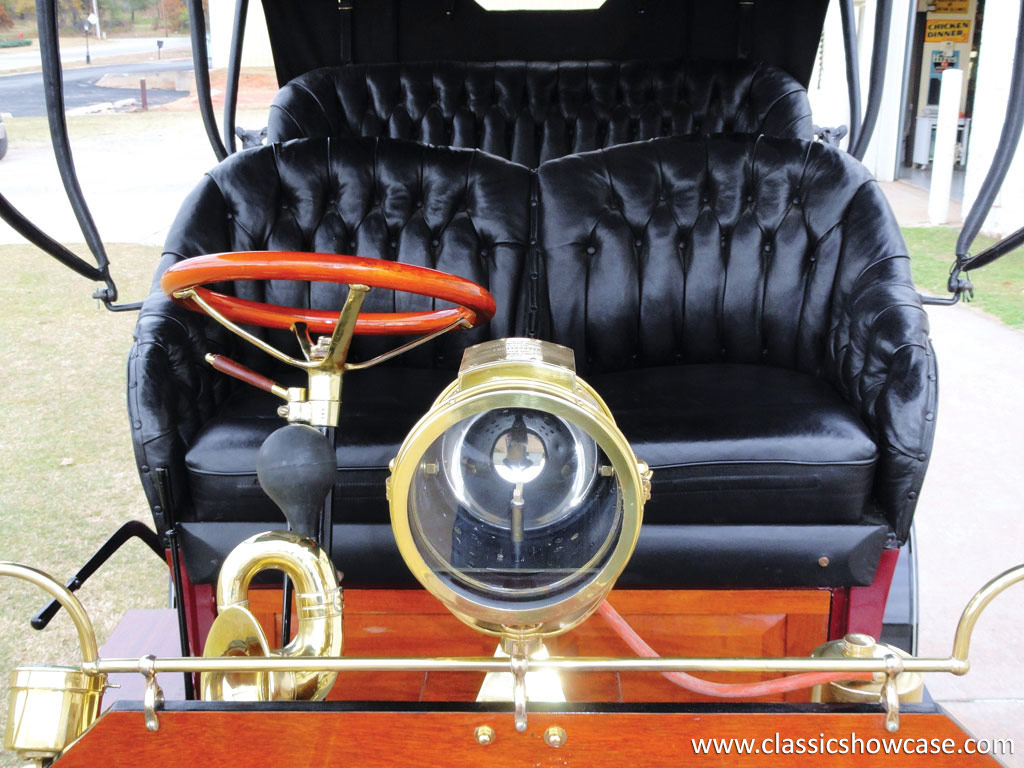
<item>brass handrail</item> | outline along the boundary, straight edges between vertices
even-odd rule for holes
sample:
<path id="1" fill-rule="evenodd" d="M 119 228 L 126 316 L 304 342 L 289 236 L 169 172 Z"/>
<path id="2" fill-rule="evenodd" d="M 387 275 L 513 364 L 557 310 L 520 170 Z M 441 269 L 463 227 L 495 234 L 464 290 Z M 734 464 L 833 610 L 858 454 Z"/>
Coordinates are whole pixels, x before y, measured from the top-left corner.
<path id="1" fill-rule="evenodd" d="M 756 658 L 727 657 L 715 658 L 687 657 L 637 658 L 599 657 L 552 657 L 545 660 L 530 660 L 529 670 L 554 670 L 560 672 L 711 672 L 791 673 L 812 672 L 887 673 L 886 660 L 882 658 L 840 658 L 818 659 L 806 657 Z M 154 670 L 158 673 L 183 672 L 299 671 L 368 672 L 509 672 L 511 662 L 493 657 L 420 658 L 416 657 L 313 657 L 291 658 L 267 657 L 219 657 L 213 658 L 166 657 L 154 659 Z M 904 658 L 904 670 L 910 672 L 945 672 L 962 675 L 967 668 L 962 660 L 947 658 Z M 109 658 L 82 665 L 89 671 L 109 673 L 140 673 L 140 660 L 128 658 Z"/>
<path id="2" fill-rule="evenodd" d="M 952 656 L 955 659 L 969 666 L 968 655 L 971 638 L 974 627 L 981 613 L 994 598 L 1006 589 L 1015 584 L 1024 581 L 1024 565 L 1019 565 L 1004 572 L 993 579 L 976 592 L 963 611 L 955 633 Z"/>
<path id="3" fill-rule="evenodd" d="M 3 561 L 0 565 L 0 577 L 7 576 L 28 582 L 40 588 L 57 600 L 68 613 L 76 628 L 80 643 L 83 662 L 83 671 L 89 674 L 95 674 L 96 670 L 86 667 L 96 663 L 98 658 L 97 644 L 94 630 L 91 620 L 78 598 L 69 590 L 47 574 L 32 567 L 13 562 Z"/>

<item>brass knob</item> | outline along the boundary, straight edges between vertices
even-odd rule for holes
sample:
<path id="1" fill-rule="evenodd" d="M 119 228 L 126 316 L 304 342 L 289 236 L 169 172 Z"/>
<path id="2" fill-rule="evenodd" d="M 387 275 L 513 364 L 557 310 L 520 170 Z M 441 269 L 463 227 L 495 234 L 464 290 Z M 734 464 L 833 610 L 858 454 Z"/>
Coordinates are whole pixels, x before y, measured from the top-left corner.
<path id="1" fill-rule="evenodd" d="M 861 633 L 850 633 L 845 636 L 842 642 L 842 651 L 844 656 L 855 658 L 873 658 L 876 645 L 875 639 L 869 635 Z"/>
<path id="2" fill-rule="evenodd" d="M 495 740 L 495 733 L 493 728 L 487 725 L 477 726 L 474 732 L 474 735 L 479 745 L 486 746 L 490 745 Z"/>
<path id="3" fill-rule="evenodd" d="M 544 739 L 547 745 L 553 748 L 560 748 L 565 744 L 567 737 L 566 731 L 562 728 L 558 726 L 551 726 L 544 732 Z"/>

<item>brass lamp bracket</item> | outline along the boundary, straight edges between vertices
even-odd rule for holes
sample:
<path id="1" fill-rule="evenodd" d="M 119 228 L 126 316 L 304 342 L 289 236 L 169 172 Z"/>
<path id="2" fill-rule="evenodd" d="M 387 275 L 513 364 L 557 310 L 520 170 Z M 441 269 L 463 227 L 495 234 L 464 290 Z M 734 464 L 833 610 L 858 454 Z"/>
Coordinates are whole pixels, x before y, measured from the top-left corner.
<path id="1" fill-rule="evenodd" d="M 296 336 L 303 358 L 296 358 L 278 349 L 231 320 L 213 306 L 194 288 L 187 288 L 173 293 L 175 299 L 190 301 L 204 310 L 210 317 L 230 331 L 275 359 L 308 372 L 308 388 L 284 387 L 230 361 L 222 365 L 215 363 L 216 356 L 206 355 L 207 361 L 217 369 L 253 384 L 256 378 L 266 383 L 256 384 L 287 402 L 278 408 L 278 415 L 290 422 L 304 423 L 316 427 L 337 427 L 340 414 L 342 378 L 346 371 L 361 370 L 375 366 L 458 328 L 468 328 L 473 325 L 463 317 L 437 330 L 366 361 L 350 363 L 347 358 L 359 313 L 370 286 L 351 283 L 346 300 L 332 334 L 313 339 L 305 322 L 293 323 L 291 329 Z"/>
<path id="2" fill-rule="evenodd" d="M 151 732 L 157 732 L 160 726 L 157 711 L 163 708 L 165 701 L 164 694 L 157 681 L 155 667 L 156 659 L 152 654 L 139 658 L 139 670 L 146 680 L 146 684 L 143 703 L 146 729 Z"/>
<path id="3" fill-rule="evenodd" d="M 903 660 L 895 654 L 885 656 L 886 669 L 885 678 L 881 696 L 881 703 L 886 713 L 885 726 L 888 733 L 896 733 L 899 729 L 899 718 L 900 698 L 897 683 L 897 678 L 903 671 L 904 667 Z"/>

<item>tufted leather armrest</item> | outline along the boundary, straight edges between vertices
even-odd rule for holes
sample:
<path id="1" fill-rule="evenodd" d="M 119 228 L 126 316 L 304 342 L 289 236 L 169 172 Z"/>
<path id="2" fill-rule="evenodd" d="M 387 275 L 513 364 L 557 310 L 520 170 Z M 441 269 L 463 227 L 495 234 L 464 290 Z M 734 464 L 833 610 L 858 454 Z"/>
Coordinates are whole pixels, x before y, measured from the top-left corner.
<path id="1" fill-rule="evenodd" d="M 231 349 L 231 341 L 208 318 L 185 309 L 165 296 L 159 287 L 159 276 L 173 263 L 189 256 L 230 250 L 225 200 L 213 179 L 208 175 L 187 198 L 168 236 L 174 250 L 166 250 L 158 267 L 150 295 L 144 301 L 134 333 L 134 343 L 128 359 L 128 407 L 133 445 L 144 489 L 159 531 L 165 531 L 162 504 L 155 480 L 157 468 L 167 470 L 169 500 L 178 505 L 188 505 L 190 498 L 184 463 L 185 452 L 203 423 L 208 420 L 231 386 L 226 378 L 213 372 L 203 359 L 206 352 L 223 352 Z"/>
<path id="2" fill-rule="evenodd" d="M 843 248 L 860 270 L 854 277 L 852 269 L 841 275 L 834 295 L 833 326 L 829 335 L 826 374 L 869 428 L 880 451 L 875 483 L 875 497 L 901 543 L 906 540 L 931 453 L 937 404 L 937 368 L 929 334 L 929 322 L 910 275 L 909 260 L 896 220 L 873 180 L 865 184 L 851 202 L 842 223 L 846 233 Z M 865 263 L 856 256 L 870 255 Z M 848 287 L 841 284 L 852 278 Z"/>
<path id="3" fill-rule="evenodd" d="M 636 61 L 488 62 L 432 62 L 389 64 L 348 65 L 310 71 L 282 87 L 270 110 L 268 141 L 325 136 L 378 136 L 413 140 L 429 144 L 477 148 L 531 167 L 560 156 L 661 136 L 734 132 L 812 139 L 811 112 L 805 89 L 792 77 L 778 68 L 749 62 L 697 62 L 678 60 L 640 60 Z"/>

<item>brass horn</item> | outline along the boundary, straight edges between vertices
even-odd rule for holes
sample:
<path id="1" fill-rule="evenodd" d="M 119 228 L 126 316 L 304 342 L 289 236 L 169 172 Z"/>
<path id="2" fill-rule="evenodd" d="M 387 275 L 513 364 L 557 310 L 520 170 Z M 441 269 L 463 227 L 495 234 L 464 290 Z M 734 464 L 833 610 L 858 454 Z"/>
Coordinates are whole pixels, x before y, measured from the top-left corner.
<path id="1" fill-rule="evenodd" d="M 204 657 L 273 655 L 293 658 L 308 657 L 341 656 L 343 640 L 342 624 L 343 608 L 342 594 L 333 565 L 327 555 L 312 539 L 288 531 L 274 531 L 256 535 L 239 544 L 226 558 L 219 576 L 217 588 L 218 617 L 212 627 L 204 649 Z M 212 672 L 201 675 L 201 697 L 207 700 L 323 700 L 334 684 L 338 672 Z M 248 607 L 248 592 L 251 581 L 259 572 L 272 569 L 284 572 L 294 582 L 298 622 L 296 636 L 282 649 L 270 650 L 265 634 Z"/>
<path id="2" fill-rule="evenodd" d="M 270 434 L 261 449 L 256 469 L 262 488 L 280 507 L 293 530 L 264 532 L 242 542 L 226 557 L 219 574 L 217 589 L 218 619 L 213 623 L 204 650 L 204 657 L 273 655 L 293 658 L 339 656 L 342 650 L 342 596 L 333 562 L 315 540 L 321 506 L 337 472 L 334 452 L 320 432 L 306 425 L 290 424 Z M 324 700 L 336 680 L 337 672 L 288 672 L 204 673 L 201 677 L 201 697 L 208 700 Z M 270 650 L 264 632 L 248 607 L 248 591 L 253 577 L 265 570 L 282 570 L 294 583 L 298 623 L 297 635 L 282 649 Z"/>

